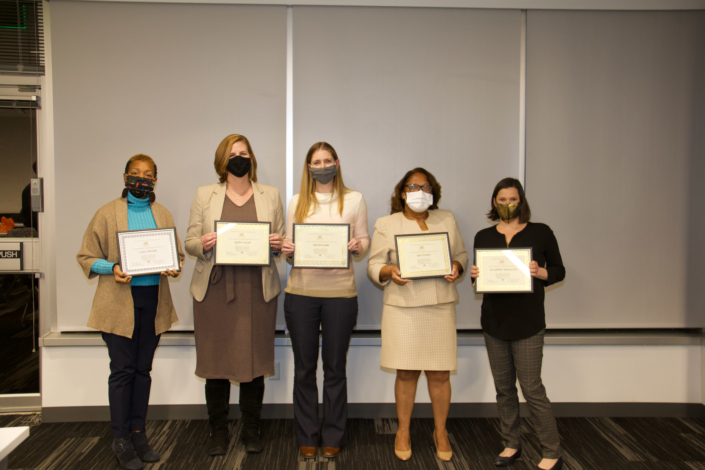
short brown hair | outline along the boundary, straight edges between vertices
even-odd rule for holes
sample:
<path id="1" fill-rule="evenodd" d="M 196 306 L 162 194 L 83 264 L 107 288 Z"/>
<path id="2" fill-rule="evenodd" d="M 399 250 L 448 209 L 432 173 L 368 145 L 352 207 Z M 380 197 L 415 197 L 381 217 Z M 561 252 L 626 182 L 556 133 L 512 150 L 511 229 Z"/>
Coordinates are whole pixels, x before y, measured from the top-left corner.
<path id="1" fill-rule="evenodd" d="M 221 183 L 225 182 L 227 179 L 227 169 L 230 154 L 233 144 L 239 141 L 244 142 L 246 146 L 251 159 L 251 166 L 249 174 L 250 181 L 257 182 L 257 161 L 250 144 L 248 140 L 244 135 L 236 134 L 231 134 L 224 138 L 219 145 L 215 153 L 214 167 Z"/>
<path id="2" fill-rule="evenodd" d="M 500 218 L 499 214 L 494 204 L 498 193 L 501 189 L 516 188 L 519 194 L 520 200 L 520 206 L 519 223 L 529 223 L 531 216 L 531 212 L 529 204 L 526 198 L 522 184 L 516 178 L 507 177 L 498 182 L 494 189 L 491 200 L 491 208 L 487 215 L 490 220 L 495 221 L 499 220 Z"/>
<path id="3" fill-rule="evenodd" d="M 424 174 L 432 187 L 433 203 L 429 208 L 429 210 L 437 209 L 441 198 L 441 186 L 433 175 L 425 169 L 420 167 L 417 167 L 407 172 L 401 180 L 396 184 L 391 200 L 391 214 L 404 211 L 405 205 L 405 201 L 402 197 L 405 185 L 412 176 L 417 173 Z"/>
<path id="4" fill-rule="evenodd" d="M 143 161 L 148 163 L 152 165 L 154 170 L 154 178 L 158 177 L 157 176 L 157 167 L 154 161 L 150 156 L 143 154 L 136 154 L 129 159 L 126 165 L 125 170 L 125 174 L 129 173 L 129 168 L 132 163 L 136 161 Z"/>

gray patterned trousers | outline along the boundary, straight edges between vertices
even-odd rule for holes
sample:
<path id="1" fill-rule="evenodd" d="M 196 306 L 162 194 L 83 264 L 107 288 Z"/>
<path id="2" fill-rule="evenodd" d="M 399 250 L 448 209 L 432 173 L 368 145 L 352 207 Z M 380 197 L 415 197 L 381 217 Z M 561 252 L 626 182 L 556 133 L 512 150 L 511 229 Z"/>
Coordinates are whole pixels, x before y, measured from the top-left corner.
<path id="1" fill-rule="evenodd" d="M 500 340 L 485 333 L 485 340 L 497 395 L 497 401 L 504 447 L 521 449 L 519 402 L 516 384 L 517 378 L 530 411 L 532 423 L 541 443 L 543 458 L 556 459 L 561 456 L 560 441 L 555 418 L 541 378 L 544 338 L 544 330 L 531 337 L 515 341 Z"/>

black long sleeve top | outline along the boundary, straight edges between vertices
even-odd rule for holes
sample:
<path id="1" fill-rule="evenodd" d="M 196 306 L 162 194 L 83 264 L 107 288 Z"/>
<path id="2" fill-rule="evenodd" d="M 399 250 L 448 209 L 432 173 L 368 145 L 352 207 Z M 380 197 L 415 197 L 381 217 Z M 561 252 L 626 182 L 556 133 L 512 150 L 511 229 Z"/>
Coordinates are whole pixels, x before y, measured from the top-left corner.
<path id="1" fill-rule="evenodd" d="M 544 224 L 529 222 L 523 230 L 515 234 L 507 246 L 505 235 L 498 232 L 496 226 L 483 229 L 477 233 L 474 240 L 474 249 L 505 248 L 532 248 L 532 258 L 549 273 L 546 281 L 533 277 L 533 293 L 509 294 L 484 294 L 481 310 L 481 324 L 484 331 L 492 337 L 511 341 L 525 339 L 535 335 L 546 327 L 544 305 L 545 287 L 561 281 L 565 278 L 565 271 L 557 241 L 550 227 Z"/>

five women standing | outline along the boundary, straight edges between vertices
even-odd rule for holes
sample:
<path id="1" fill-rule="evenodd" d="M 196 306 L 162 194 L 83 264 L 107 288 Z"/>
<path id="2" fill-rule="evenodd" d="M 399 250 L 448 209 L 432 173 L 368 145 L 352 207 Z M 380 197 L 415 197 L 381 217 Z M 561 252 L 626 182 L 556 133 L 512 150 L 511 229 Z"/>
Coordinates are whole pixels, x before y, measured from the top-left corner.
<path id="1" fill-rule="evenodd" d="M 434 414 L 434 441 L 438 458 L 447 461 L 453 457 L 446 426 L 451 394 L 450 371 L 457 369 L 456 305 L 459 300 L 456 283 L 468 266 L 468 256 L 457 222 L 450 211 L 438 209 L 442 188 L 430 171 L 418 167 L 406 173 L 393 190 L 390 215 L 377 220 L 371 246 L 367 223 L 367 208 L 363 195 L 344 186 L 339 159 L 332 145 L 320 141 L 308 149 L 299 193 L 289 203 L 287 231 L 278 189 L 257 183 L 257 162 L 247 137 L 232 133 L 217 147 L 214 165 L 220 182 L 199 188 L 191 207 L 185 251 L 197 259 L 190 290 L 193 297 L 197 361 L 196 374 L 206 380 L 205 391 L 210 426 L 209 455 L 221 455 L 227 451 L 230 380 L 240 383 L 241 439 L 248 452 L 262 452 L 259 424 L 264 392 L 264 375 L 273 373 L 277 301 L 281 288 L 276 263 L 282 251 L 289 259 L 295 254 L 294 224 L 350 224 L 349 256 L 360 262 L 371 249 L 367 272 L 373 282 L 384 289 L 381 366 L 396 369 L 395 395 L 399 426 L 395 441 L 395 455 L 405 461 L 411 457 L 409 429 L 419 375 L 425 371 Z M 102 207 L 90 222 L 77 258 L 88 278 L 100 276 L 88 326 L 101 330 L 111 356 L 109 390 L 114 452 L 122 468 L 137 469 L 160 458 L 146 440 L 145 421 L 151 383 L 150 370 L 159 338 L 177 320 L 166 276 L 179 276 L 180 270 L 132 279 L 119 269 L 116 231 L 174 227 L 173 216 L 153 199 L 158 168 L 150 157 L 139 154 L 128 160 L 124 177 L 126 187 L 122 197 Z M 508 466 L 521 456 L 517 377 L 528 405 L 544 452 L 537 469 L 558 470 L 563 464 L 556 423 L 541 378 L 545 318 L 544 288 L 566 277 L 556 239 L 548 226 L 530 222 L 531 212 L 518 180 L 508 177 L 495 185 L 488 217 L 498 224 L 475 234 L 475 249 L 531 247 L 533 258 L 528 268 L 535 288 L 531 294 L 484 294 L 481 321 L 496 390 L 504 449 L 495 460 L 495 466 Z M 353 264 L 347 269 L 328 270 L 293 268 L 289 275 L 284 307 L 294 353 L 294 394 L 295 432 L 303 457 L 314 458 L 321 442 L 325 457 L 335 457 L 346 442 L 347 398 L 346 356 L 359 311 Z M 266 266 L 215 266 L 215 222 L 271 222 L 271 262 Z M 408 280 L 400 276 L 394 236 L 425 232 L 448 232 L 453 272 L 443 278 Z M 316 372 L 321 335 L 324 377 L 322 426 L 319 430 Z M 470 268 L 473 280 L 481 274 L 475 265 Z"/>
<path id="2" fill-rule="evenodd" d="M 197 258 L 190 289 L 194 302 L 194 328 L 197 356 L 196 376 L 206 379 L 205 392 L 211 432 L 207 450 L 210 455 L 224 455 L 228 446 L 228 419 L 231 380 L 240 383 L 241 440 L 248 452 L 262 452 L 259 427 L 264 391 L 264 375 L 272 374 L 274 369 L 274 339 L 278 296 L 281 290 L 280 279 L 276 265 L 282 246 L 285 224 L 280 196 L 277 188 L 257 183 L 257 161 L 247 138 L 237 133 L 224 138 L 216 150 L 214 165 L 220 183 L 200 187 L 192 203 L 186 242 L 186 252 Z M 216 241 L 214 223 L 219 220 L 237 222 L 271 222 L 272 229 L 269 241 L 273 254 L 269 266 L 262 267 L 214 265 L 213 251 Z"/>
<path id="3" fill-rule="evenodd" d="M 294 355 L 294 399 L 295 431 L 301 454 L 306 458 L 316 457 L 318 443 L 322 442 L 324 457 L 335 457 L 346 442 L 347 396 L 346 357 L 352 333 L 357 321 L 358 307 L 354 270 L 351 263 L 349 269 L 311 269 L 293 268 L 289 276 L 284 305 L 287 327 L 290 332 Z M 348 247 L 354 261 L 360 261 L 366 256 L 370 242 L 367 221 L 367 207 L 362 194 L 345 187 L 337 153 L 331 145 L 325 142 L 318 142 L 309 149 L 303 169 L 300 194 L 294 196 L 289 204 L 287 229 L 283 249 L 285 256 L 292 257 L 296 248 L 292 239 L 294 223 L 349 224 L 351 236 Z M 318 414 L 318 391 L 316 375 L 319 352 L 319 333 L 322 337 L 322 354 L 324 374 L 323 393 L 323 418 L 320 433 Z"/>

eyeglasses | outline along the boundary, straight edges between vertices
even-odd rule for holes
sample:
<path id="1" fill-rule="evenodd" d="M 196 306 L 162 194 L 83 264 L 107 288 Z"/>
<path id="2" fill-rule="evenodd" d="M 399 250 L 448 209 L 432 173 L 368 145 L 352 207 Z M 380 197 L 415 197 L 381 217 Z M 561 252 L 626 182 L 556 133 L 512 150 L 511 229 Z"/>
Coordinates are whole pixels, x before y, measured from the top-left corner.
<path id="1" fill-rule="evenodd" d="M 420 190 L 422 190 L 427 193 L 431 193 L 433 188 L 431 185 L 406 184 L 408 185 L 404 185 L 409 189 L 409 192 L 416 192 Z"/>

